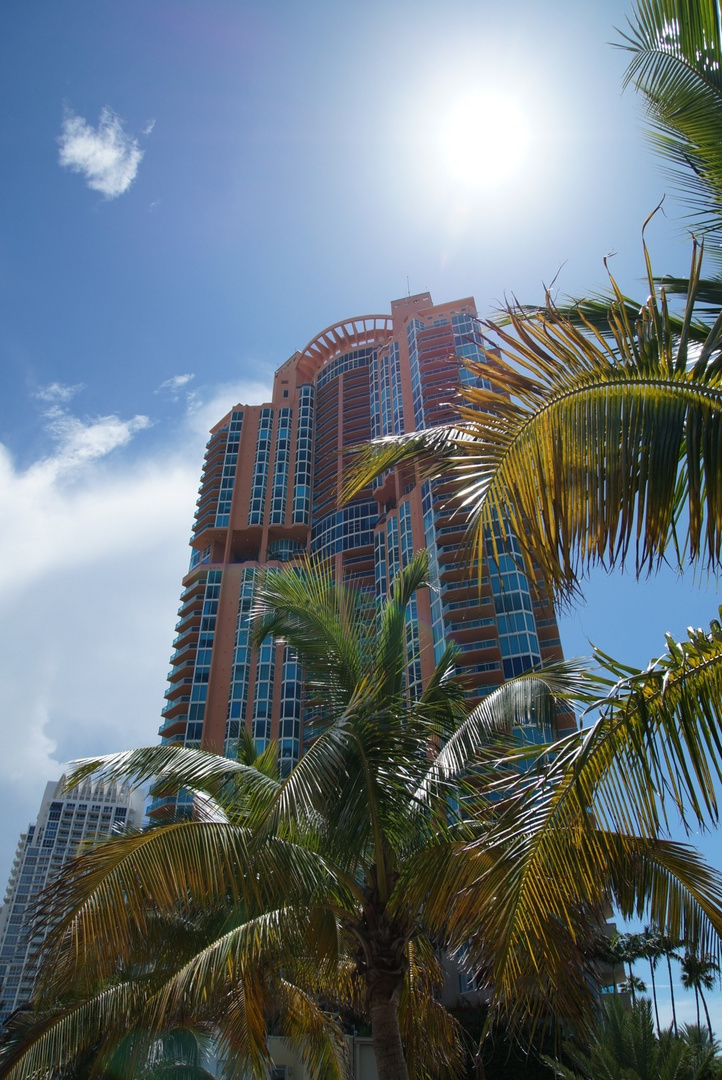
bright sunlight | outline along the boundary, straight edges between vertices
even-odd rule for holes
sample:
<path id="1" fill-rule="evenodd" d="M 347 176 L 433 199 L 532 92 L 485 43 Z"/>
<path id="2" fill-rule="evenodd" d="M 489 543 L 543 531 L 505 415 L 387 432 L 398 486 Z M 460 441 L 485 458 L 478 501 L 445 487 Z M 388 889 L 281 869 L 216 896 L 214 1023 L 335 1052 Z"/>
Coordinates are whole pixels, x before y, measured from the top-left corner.
<path id="1" fill-rule="evenodd" d="M 458 100 L 444 119 L 440 140 L 443 162 L 457 180 L 471 187 L 494 187 L 520 170 L 526 156 L 530 137 L 529 126 L 518 104 L 506 95 L 487 91 L 473 93 Z"/>

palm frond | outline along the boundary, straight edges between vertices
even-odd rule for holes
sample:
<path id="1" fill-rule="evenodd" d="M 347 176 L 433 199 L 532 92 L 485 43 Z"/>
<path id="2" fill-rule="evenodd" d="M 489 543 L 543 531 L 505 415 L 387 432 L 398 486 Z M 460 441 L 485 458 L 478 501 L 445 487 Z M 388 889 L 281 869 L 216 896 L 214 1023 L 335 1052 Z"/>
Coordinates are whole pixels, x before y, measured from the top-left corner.
<path id="1" fill-rule="evenodd" d="M 303 655 L 308 680 L 320 679 L 326 693 L 339 694 L 341 702 L 349 697 L 360 680 L 363 653 L 359 648 L 359 639 L 363 637 L 364 623 L 357 594 L 350 586 L 335 582 L 331 565 L 310 557 L 286 570 L 271 569 L 266 572 L 256 593 L 252 615 L 255 622 L 254 639 L 257 643 L 270 636 L 282 639 Z"/>
<path id="2" fill-rule="evenodd" d="M 350 1061 L 342 1029 L 333 1017 L 322 1010 L 315 998 L 286 979 L 281 979 L 275 987 L 275 998 L 278 1009 L 278 1031 L 298 1053 L 313 1076 L 320 1080 L 346 1080 L 350 1073 Z"/>
<path id="3" fill-rule="evenodd" d="M 408 606 L 418 588 L 428 584 L 428 556 L 424 549 L 414 555 L 408 566 L 402 569 L 391 586 L 388 598 L 381 611 L 379 631 L 376 642 L 376 659 L 373 692 L 376 702 L 380 703 L 387 699 L 398 699 L 404 689 L 403 680 L 407 661 L 406 650 L 405 625 Z"/>
<path id="4" fill-rule="evenodd" d="M 416 938 L 409 943 L 407 950 L 408 970 L 399 1001 L 399 1013 L 410 1080 L 454 1080 L 464 1074 L 464 1053 L 461 1024 L 441 1005 L 436 996 L 444 983 L 443 967 L 431 943 L 426 938 Z"/>
<path id="5" fill-rule="evenodd" d="M 590 329 L 613 341 L 617 312 L 621 310 L 625 321 L 629 326 L 635 326 L 644 306 L 642 301 L 610 290 L 582 297 L 566 297 L 555 301 L 555 308 L 559 315 L 581 330 Z M 685 314 L 679 315 L 669 310 L 668 323 L 671 333 L 680 336 L 685 332 L 689 341 L 703 345 L 710 333 L 710 325 L 696 314 L 687 322 Z M 697 308 L 701 306 L 711 308 L 715 316 L 722 306 L 722 287 L 718 281 L 710 280 L 697 282 L 696 295 Z M 666 294 L 686 297 L 690 291 L 690 279 L 666 276 L 656 280 L 655 284 L 660 288 L 664 288 Z M 515 303 L 512 310 L 522 317 L 533 317 L 543 313 L 545 308 L 535 305 Z M 510 323 L 509 308 L 502 308 L 492 321 L 495 325 L 506 326 Z"/>
<path id="6" fill-rule="evenodd" d="M 626 32 L 622 32 L 620 46 L 630 52 L 632 57 L 625 76 L 625 85 L 631 84 L 642 94 L 651 129 L 650 137 L 653 146 L 673 164 L 672 176 L 694 214 L 692 228 L 715 233 L 719 239 L 722 207 L 722 35 L 719 7 L 715 0 L 637 0 Z"/>
<path id="7" fill-rule="evenodd" d="M 0 1061 L 0 1074 L 4 1080 L 27 1080 L 50 1076 L 50 1069 L 63 1067 L 74 1060 L 81 1052 L 95 1046 L 102 1047 L 105 1036 L 111 1031 L 127 1031 L 129 1024 L 136 1019 L 146 1000 L 146 987 L 136 980 L 107 987 L 87 1000 L 54 1010 L 41 1017 L 30 1029 L 26 1038 L 17 1043 L 5 1046 Z"/>
<path id="8" fill-rule="evenodd" d="M 448 471 L 454 474 L 457 455 L 457 442 L 465 438 L 465 431 L 457 425 L 444 425 L 398 436 L 388 436 L 354 448 L 350 451 L 355 457 L 345 471 L 343 491 L 343 501 L 348 501 L 356 495 L 374 479 L 389 469 L 410 463 L 417 467 L 419 478 L 436 478 Z"/>
<path id="9" fill-rule="evenodd" d="M 596 657 L 618 681 L 596 705 L 602 717 L 589 737 L 580 766 L 585 769 L 595 758 L 606 761 L 599 771 L 611 778 L 613 772 L 639 770 L 644 762 L 648 784 L 655 792 L 666 793 L 683 821 L 691 813 L 696 827 L 718 821 L 717 786 L 722 778 L 722 733 L 718 724 L 722 699 L 722 627 L 718 620 L 713 620 L 708 631 L 689 628 L 687 641 L 678 642 L 667 634 L 667 651 L 644 670 L 624 668 L 599 651 Z M 596 803 L 601 806 L 604 783 L 597 790 Z"/>
<path id="10" fill-rule="evenodd" d="M 647 258 L 651 295 L 632 326 L 614 279 L 615 304 L 609 311 L 610 340 L 591 324 L 577 325 L 559 311 L 549 296 L 544 310 L 528 317 L 509 308 L 509 328 L 488 324 L 487 364 L 469 366 L 488 386 L 465 386 L 459 424 L 453 436 L 447 430 L 445 469 L 453 468 L 459 500 L 469 515 L 472 544 L 480 564 L 487 553 L 497 563 L 502 555 L 518 559 L 533 584 L 540 576 L 550 593 L 564 599 L 575 593 L 580 578 L 595 564 L 611 568 L 632 564 L 637 574 L 653 571 L 666 558 L 682 564 L 685 555 L 712 570 L 719 568 L 722 549 L 722 475 L 718 467 L 722 442 L 722 316 L 716 320 L 702 346 L 691 351 L 689 334 L 700 267 L 700 250 L 695 245 L 683 330 L 674 334 L 664 293 L 657 297 Z"/>
<path id="11" fill-rule="evenodd" d="M 67 781 L 69 787 L 76 785 L 89 776 L 95 775 L 109 782 L 125 782 L 137 787 L 154 780 L 154 789 L 160 794 L 175 794 L 181 787 L 217 796 L 231 780 L 242 777 L 245 783 L 268 789 L 268 777 L 254 766 L 198 749 L 182 746 L 162 745 L 122 752 L 98 758 L 81 759 L 73 763 L 74 767 Z"/>
<path id="12" fill-rule="evenodd" d="M 480 985 L 486 986 L 513 1026 L 549 1013 L 584 1028 L 594 996 L 594 937 L 612 903 L 666 920 L 664 924 L 718 943 L 722 929 L 721 876 L 704 865 L 695 851 L 682 845 L 596 829 L 586 819 L 553 827 L 528 825 L 527 831 L 503 842 L 469 849 L 460 859 L 479 857 L 478 876 L 465 887 L 446 922 L 449 939 L 463 949 Z M 541 819 L 546 807 L 539 805 Z"/>
<path id="13" fill-rule="evenodd" d="M 199 907 L 214 912 L 242 902 L 251 910 L 262 911 L 265 904 L 285 897 L 291 884 L 297 896 L 311 896 L 317 891 L 332 895 L 335 880 L 326 861 L 313 850 L 273 836 L 260 846 L 246 830 L 222 823 L 206 822 L 182 822 L 111 842 L 75 860 L 47 894 L 43 913 L 51 926 L 49 962 L 53 967 L 53 985 L 72 989 L 79 962 L 96 985 L 112 974 L 120 957 L 131 962 L 138 935 L 144 935 L 155 912 L 192 914 Z M 67 913 L 58 921 L 57 912 Z"/>
<path id="14" fill-rule="evenodd" d="M 500 736 L 512 736 L 515 729 L 535 730 L 544 734 L 546 741 L 551 739 L 555 725 L 558 703 L 562 701 L 576 705 L 590 702 L 599 684 L 591 678 L 584 662 L 571 660 L 547 665 L 507 681 L 482 700 L 468 715 L 434 758 L 415 797 L 420 803 L 425 801 L 426 795 L 437 783 L 462 777 L 474 763 L 484 747 L 494 747 L 500 744 Z M 508 753 L 508 745 L 504 744 L 503 753 Z"/>

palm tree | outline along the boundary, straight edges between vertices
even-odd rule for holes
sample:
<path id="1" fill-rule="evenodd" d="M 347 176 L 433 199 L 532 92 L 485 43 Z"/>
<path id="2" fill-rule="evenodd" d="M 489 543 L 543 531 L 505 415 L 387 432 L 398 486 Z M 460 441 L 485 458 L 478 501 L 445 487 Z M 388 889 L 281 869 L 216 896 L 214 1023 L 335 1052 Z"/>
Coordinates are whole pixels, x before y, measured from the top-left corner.
<path id="1" fill-rule="evenodd" d="M 697 1018 L 697 1028 L 700 1029 L 700 1013 L 699 1006 L 701 997 L 703 1005 L 710 1039 L 714 1038 L 708 1009 L 702 988 L 712 989 L 719 974 L 719 966 L 712 955 L 697 952 L 693 949 L 687 948 L 681 960 L 682 974 L 682 984 L 685 989 L 693 989 L 695 994 Z"/>
<path id="2" fill-rule="evenodd" d="M 639 978 L 634 975 L 633 966 L 644 954 L 642 935 L 634 933 L 618 934 L 612 943 L 612 949 L 614 954 L 623 964 L 627 964 L 628 971 L 626 978 L 620 986 L 621 991 L 630 993 L 633 1005 L 636 1000 L 636 992 L 646 992 L 646 984 Z"/>
<path id="3" fill-rule="evenodd" d="M 665 1033 L 655 1037 L 650 1001 L 645 1000 L 635 1003 L 630 1010 L 625 1009 L 619 1000 L 612 997 L 606 1000 L 604 1011 L 584 1052 L 571 1042 L 564 1045 L 564 1056 L 569 1065 L 549 1058 L 544 1059 L 561 1080 L 609 1080 L 613 1077 L 622 1080 L 710 1080 L 720 1075 L 716 1044 Z"/>
<path id="4" fill-rule="evenodd" d="M 164 791 L 186 788 L 198 793 L 196 817 L 112 841 L 79 859 L 55 888 L 50 918 L 64 912 L 47 957 L 43 1004 L 58 1011 L 3 1073 L 6 1080 L 25 1080 L 51 1061 L 60 1065 L 94 1040 L 130 1030 L 152 1036 L 184 1020 L 215 1026 L 227 1058 L 260 1075 L 267 1064 L 265 1040 L 270 1018 L 307 1053 L 318 1076 L 343 1075 L 340 1033 L 328 1010 L 370 1018 L 380 1079 L 453 1075 L 461 1061 L 457 1027 L 434 998 L 440 947 L 462 955 L 493 998 L 492 1017 L 503 1013 L 518 1026 L 543 1014 L 576 1024 L 593 1014 L 594 938 L 610 903 L 626 914 L 645 910 L 655 923 L 713 949 L 722 930 L 722 879 L 687 848 L 660 838 L 657 785 L 635 756 L 639 722 L 629 692 L 592 729 L 540 748 L 523 734 L 530 724 L 552 726 L 557 701 L 581 700 L 590 689 L 575 664 L 522 676 L 496 689 L 468 715 L 452 675 L 453 649 L 448 650 L 419 700 L 409 702 L 405 692 L 405 611 L 414 590 L 426 581 L 426 558 L 422 552 L 406 566 L 376 620 L 369 624 L 363 601 L 314 562 L 267 575 L 261 594 L 256 635 L 279 634 L 301 655 L 320 718 L 316 741 L 288 777 L 279 778 L 271 748 L 251 763 L 170 745 L 135 751 L 84 766 L 142 782 L 154 775 Z M 196 928 L 169 946 L 168 926 Z"/>
<path id="5" fill-rule="evenodd" d="M 650 926 L 646 926 L 641 937 L 641 944 L 642 956 L 647 959 L 649 963 L 652 988 L 652 996 L 654 1009 L 656 1029 L 658 1038 L 661 1032 L 659 1017 L 655 974 L 657 965 L 663 954 L 663 947 L 660 934 Z"/>
<path id="6" fill-rule="evenodd" d="M 675 1035 L 679 1035 L 676 1012 L 676 1005 L 674 993 L 674 982 L 672 974 L 671 959 L 680 960 L 680 957 L 677 951 L 681 943 L 673 938 L 666 934 L 659 934 L 660 947 L 667 963 L 669 981 L 672 1013 L 672 1022 L 673 1030 Z"/>

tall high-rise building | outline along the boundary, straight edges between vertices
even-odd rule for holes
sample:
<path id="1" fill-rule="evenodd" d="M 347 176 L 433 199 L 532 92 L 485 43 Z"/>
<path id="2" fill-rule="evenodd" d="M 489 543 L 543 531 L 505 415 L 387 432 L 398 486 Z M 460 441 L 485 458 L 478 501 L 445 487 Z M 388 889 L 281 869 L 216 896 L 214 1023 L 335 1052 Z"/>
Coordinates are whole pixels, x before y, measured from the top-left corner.
<path id="1" fill-rule="evenodd" d="M 38 952 L 45 934 L 32 926 L 32 918 L 39 895 L 58 875 L 63 865 L 83 847 L 104 840 L 115 830 L 141 826 L 143 814 L 143 795 L 124 784 L 111 784 L 89 779 L 77 787 L 66 790 L 64 778 L 47 783 L 37 819 L 20 837 L 0 915 L 0 1029 L 15 1010 L 31 1000 L 40 962 Z"/>
<path id="2" fill-rule="evenodd" d="M 393 301 L 390 314 L 352 318 L 328 327 L 276 371 L 271 402 L 258 406 L 236 405 L 212 430 L 206 452 L 191 543 L 192 555 L 182 594 L 160 736 L 164 742 L 199 746 L 232 754 L 242 723 L 248 726 L 259 747 L 277 739 L 283 764 L 288 768 L 304 751 L 304 696 L 301 668 L 293 652 L 282 643 L 252 644 L 248 617 L 259 568 L 284 563 L 306 550 L 334 561 L 337 578 L 355 583 L 373 606 L 414 551 L 423 547 L 429 550 L 432 588 L 419 591 L 407 620 L 407 692 L 419 692 L 449 638 L 459 645 L 458 670 L 472 699 L 542 660 L 559 659 L 562 654 L 554 612 L 546 601 L 535 597 L 510 556 L 472 572 L 461 549 L 466 525 L 440 482 L 420 481 L 412 468 L 392 470 L 345 505 L 340 502 L 346 452 L 373 437 L 421 429 L 452 419 L 455 387 L 474 378 L 461 363 L 462 356 L 485 363 L 475 304 L 471 298 L 435 306 L 428 292 Z M 162 814 L 165 801 L 156 799 L 151 813 Z"/>

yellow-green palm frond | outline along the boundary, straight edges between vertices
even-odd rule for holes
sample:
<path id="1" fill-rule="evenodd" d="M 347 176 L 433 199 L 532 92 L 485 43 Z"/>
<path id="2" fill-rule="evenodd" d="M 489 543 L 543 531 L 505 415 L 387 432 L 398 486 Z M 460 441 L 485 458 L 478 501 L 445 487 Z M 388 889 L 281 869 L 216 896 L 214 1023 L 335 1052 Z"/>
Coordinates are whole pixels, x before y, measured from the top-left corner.
<path id="1" fill-rule="evenodd" d="M 637 0 L 620 46 L 633 54 L 625 78 L 625 85 L 632 84 L 643 96 L 646 112 L 652 126 L 651 140 L 656 149 L 674 165 L 672 176 L 695 215 L 693 228 L 720 231 L 722 207 L 722 31 L 719 5 L 713 0 Z"/>
<path id="2" fill-rule="evenodd" d="M 719 724 L 720 703 L 722 699 L 722 625 L 714 619 L 707 630 L 689 628 L 687 640 L 677 642 L 667 634 L 667 651 L 644 670 L 625 668 L 600 652 L 596 657 L 619 680 L 597 704 L 602 717 L 592 730 L 578 765 L 579 775 L 598 773 L 616 784 L 633 771 L 659 802 L 659 814 L 663 814 L 662 792 L 671 801 L 684 821 L 691 813 L 694 826 L 718 821 L 717 789 L 722 775 L 722 735 Z M 607 798 L 603 782 L 595 781 L 595 805 L 611 822 L 615 800 L 612 791 Z"/>
<path id="3" fill-rule="evenodd" d="M 275 1030 L 298 1052 L 312 1076 L 318 1080 L 347 1080 L 351 1075 L 350 1060 L 342 1029 L 332 1015 L 322 1009 L 316 999 L 286 979 L 280 979 L 274 986 L 274 1000 L 276 1007 L 276 1017 Z"/>
<path id="4" fill-rule="evenodd" d="M 248 983 L 247 997 L 260 973 L 267 982 L 272 982 L 280 971 L 301 975 L 304 982 L 309 981 L 313 951 L 312 928 L 319 923 L 309 919 L 306 909 L 295 906 L 279 908 L 248 918 L 238 912 L 237 917 L 231 916 L 229 929 L 217 934 L 185 963 L 178 967 L 155 993 L 149 1006 L 153 1017 L 153 1025 L 158 1031 L 168 1026 L 169 1021 L 178 1016 L 202 1016 L 241 986 Z M 314 988 L 326 986 L 328 978 L 333 980 L 336 964 L 325 957 L 313 976 Z"/>
<path id="5" fill-rule="evenodd" d="M 555 302 L 557 312 L 582 330 L 592 329 L 604 336 L 613 336 L 613 322 L 609 314 L 619 312 L 630 326 L 635 326 L 644 302 L 624 295 L 619 291 L 609 291 L 592 293 L 585 297 L 565 297 Z M 700 316 L 712 312 L 714 318 L 722 307 L 722 283 L 714 279 L 704 280 L 700 279 L 695 286 L 696 303 L 694 316 L 688 320 L 685 313 L 679 314 L 672 310 L 667 311 L 668 326 L 673 335 L 680 336 L 685 333 L 690 343 L 704 344 L 710 334 L 710 325 Z M 656 281 L 657 287 L 663 287 L 668 297 L 674 295 L 685 297 L 690 293 L 690 279 L 665 275 Z M 538 305 L 516 304 L 513 308 L 518 315 L 528 317 L 536 315 L 542 310 Z M 492 321 L 500 326 L 509 325 L 509 308 L 502 308 Z"/>
<path id="6" fill-rule="evenodd" d="M 474 768 L 490 751 L 492 768 L 498 768 L 499 758 L 509 755 L 509 738 L 523 731 L 545 732 L 550 739 L 556 723 L 558 705 L 562 702 L 576 706 L 589 703 L 599 682 L 591 677 L 584 661 L 570 660 L 547 665 L 530 671 L 507 681 L 483 699 L 464 719 L 435 756 L 415 794 L 415 800 L 423 806 L 430 794 L 441 788 L 446 799 L 449 794 L 449 782 L 456 783 L 468 776 L 471 789 L 478 786 L 479 775 Z"/>
<path id="7" fill-rule="evenodd" d="M 608 315 L 609 334 L 604 334 L 583 318 L 571 321 L 548 296 L 545 308 L 529 316 L 510 306 L 508 328 L 488 323 L 487 363 L 468 364 L 479 385 L 463 386 L 459 425 L 446 433 L 418 432 L 408 446 L 430 452 L 430 438 L 441 438 L 445 449 L 439 470 L 454 475 L 456 494 L 469 515 L 471 539 L 480 564 L 487 553 L 497 561 L 502 553 L 523 564 L 531 583 L 541 577 L 551 594 L 564 597 L 576 592 L 579 580 L 592 566 L 623 567 L 631 563 L 638 574 L 654 570 L 664 557 L 683 563 L 685 554 L 712 570 L 720 566 L 722 547 L 722 316 L 716 320 L 703 344 L 690 349 L 690 332 L 702 254 L 695 245 L 686 310 L 679 333 L 672 327 L 663 287 L 658 296 L 647 257 L 650 297 L 633 324 L 613 278 L 614 301 Z M 374 448 L 358 466 L 354 484 L 365 482 L 377 471 Z M 395 451 L 403 459 L 405 445 L 381 445 L 386 469 Z"/>
<path id="8" fill-rule="evenodd" d="M 251 787 L 263 792 L 274 791 L 275 782 L 266 771 L 244 761 L 225 758 L 209 752 L 184 746 L 162 745 L 121 752 L 99 758 L 82 759 L 74 763 L 74 769 L 68 779 L 68 786 L 76 785 L 90 775 L 96 775 L 109 782 L 126 782 L 138 787 L 152 780 L 157 794 L 176 794 L 181 787 L 217 798 L 236 783 L 242 781 L 246 789 Z"/>
<path id="9" fill-rule="evenodd" d="M 434 947 L 427 939 L 420 937 L 411 941 L 407 947 L 408 969 L 399 1000 L 399 1018 L 410 1080 L 454 1080 L 464 1074 L 464 1051 L 461 1026 L 434 996 L 444 984 L 444 969 Z"/>
<path id="10" fill-rule="evenodd" d="M 658 919 L 673 932 L 699 934 L 706 942 L 718 941 L 722 928 L 722 908 L 719 901 L 722 878 L 704 864 L 695 851 L 683 845 L 597 830 L 585 819 L 535 828 L 531 822 L 526 833 L 492 843 L 493 831 L 482 848 L 468 848 L 459 861 L 470 861 L 464 872 L 471 875 L 476 858 L 479 874 L 458 896 L 447 919 L 448 940 L 464 951 L 466 960 L 513 1027 L 548 1015 L 583 1027 L 593 1013 L 595 998 L 594 939 L 607 913 L 615 902 L 628 914 L 633 910 Z"/>
<path id="11" fill-rule="evenodd" d="M 252 614 L 255 621 L 254 638 L 258 642 L 271 635 L 282 638 L 292 647 L 303 653 L 307 677 L 313 687 L 315 679 L 320 680 L 326 700 L 345 702 L 354 691 L 362 676 L 362 663 L 364 656 L 365 622 L 358 595 L 351 587 L 335 581 L 332 564 L 309 556 L 288 568 L 267 570 L 256 593 Z"/>
<path id="12" fill-rule="evenodd" d="M 242 902 L 251 912 L 284 897 L 291 886 L 298 897 L 330 890 L 334 879 L 323 859 L 314 850 L 274 837 L 259 845 L 245 830 L 227 824 L 204 821 L 172 824 L 144 833 L 115 840 L 75 860 L 47 894 L 44 914 L 53 928 L 49 942 L 57 947 L 55 980 L 72 980 L 77 962 L 89 967 L 89 977 L 98 982 L 112 974 L 119 957 L 131 961 L 138 934 L 144 933 L 156 912 L 192 916 L 196 910 L 222 911 Z M 57 912 L 67 913 L 56 924 Z"/>
<path id="13" fill-rule="evenodd" d="M 376 439 L 370 443 L 353 448 L 348 452 L 353 455 L 345 470 L 343 489 L 343 498 L 347 502 L 379 475 L 392 468 L 405 465 L 415 465 L 420 478 L 434 478 L 449 473 L 455 475 L 458 452 L 457 444 L 467 438 L 463 425 L 452 425 L 439 426 L 415 432 Z"/>
<path id="14" fill-rule="evenodd" d="M 263 1080 L 267 1077 L 271 1061 L 267 1044 L 267 1017 L 272 1005 L 270 990 L 261 973 L 248 971 L 245 978 L 230 990 L 217 1018 L 218 1042 L 219 1051 L 224 1063 L 224 1075 L 228 1075 L 231 1080 L 246 1080 L 249 1075 L 255 1080 Z"/>
<path id="15" fill-rule="evenodd" d="M 428 579 L 428 556 L 425 550 L 419 550 L 392 583 L 388 597 L 381 610 L 379 629 L 375 644 L 376 658 L 373 674 L 373 689 L 375 703 L 380 706 L 385 702 L 397 703 L 404 693 L 404 680 L 407 658 L 405 627 L 408 607 L 417 589 L 429 584 Z"/>
<path id="16" fill-rule="evenodd" d="M 117 1045 L 120 1031 L 125 1035 L 142 1011 L 147 998 L 147 987 L 141 982 L 135 980 L 106 987 L 88 999 L 46 1012 L 28 1030 L 26 1038 L 5 1046 L 0 1057 L 0 1075 L 3 1080 L 49 1080 L 55 1070 L 70 1064 L 84 1051 L 97 1047 L 98 1054 Z"/>

